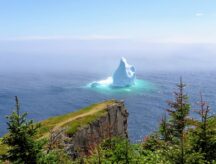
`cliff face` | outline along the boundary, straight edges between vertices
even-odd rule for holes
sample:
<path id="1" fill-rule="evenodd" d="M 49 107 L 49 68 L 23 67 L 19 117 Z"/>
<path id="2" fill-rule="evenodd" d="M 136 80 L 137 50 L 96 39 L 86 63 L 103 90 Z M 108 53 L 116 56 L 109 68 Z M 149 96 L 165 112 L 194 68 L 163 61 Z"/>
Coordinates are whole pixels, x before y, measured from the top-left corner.
<path id="1" fill-rule="evenodd" d="M 126 109 L 125 110 L 124 102 L 122 101 L 117 101 L 111 105 L 107 106 L 106 111 L 107 111 L 105 115 L 98 118 L 94 121 L 85 126 L 79 129 L 71 136 L 66 135 L 62 136 L 63 138 L 64 144 L 63 144 L 66 151 L 72 158 L 76 158 L 80 156 L 91 154 L 91 152 L 95 147 L 98 144 L 104 139 L 114 137 L 112 136 L 117 136 L 127 138 L 128 136 L 127 128 L 128 124 L 127 123 L 128 113 Z"/>
<path id="2" fill-rule="evenodd" d="M 80 110 L 62 115 L 49 118 L 40 122 L 41 126 L 38 130 L 38 133 L 35 139 L 40 140 L 47 139 L 48 143 L 44 146 L 47 152 L 57 149 L 65 150 L 67 154 L 71 156 L 74 159 L 81 156 L 91 154 L 96 147 L 102 140 L 116 136 L 126 138 L 128 137 L 127 126 L 128 126 L 127 122 L 128 114 L 123 101 L 110 100 L 94 104 L 93 104 Z M 0 155 L 6 154 L 8 147 L 2 144 L 0 138 Z"/>

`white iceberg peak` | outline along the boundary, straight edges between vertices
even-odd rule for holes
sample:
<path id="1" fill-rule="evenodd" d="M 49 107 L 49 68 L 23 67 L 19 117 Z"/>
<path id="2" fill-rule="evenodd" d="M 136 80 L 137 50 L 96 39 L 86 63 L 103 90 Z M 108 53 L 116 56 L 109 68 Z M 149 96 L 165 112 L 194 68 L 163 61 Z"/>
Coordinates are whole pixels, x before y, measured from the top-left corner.
<path id="1" fill-rule="evenodd" d="M 135 67 L 131 65 L 128 64 L 126 59 L 123 57 L 122 57 L 119 65 L 116 71 L 114 72 L 113 77 L 113 84 L 111 84 L 115 87 L 124 87 L 134 85 L 135 81 L 134 83 L 136 77 L 135 72 Z"/>
<path id="2" fill-rule="evenodd" d="M 93 82 L 91 83 L 91 87 L 102 87 L 106 86 L 121 87 L 127 87 L 135 84 L 136 75 L 135 74 L 135 70 L 134 66 L 128 64 L 126 59 L 123 56 L 120 61 L 120 63 L 118 67 L 114 73 L 112 77 L 108 77 L 107 79 Z"/>

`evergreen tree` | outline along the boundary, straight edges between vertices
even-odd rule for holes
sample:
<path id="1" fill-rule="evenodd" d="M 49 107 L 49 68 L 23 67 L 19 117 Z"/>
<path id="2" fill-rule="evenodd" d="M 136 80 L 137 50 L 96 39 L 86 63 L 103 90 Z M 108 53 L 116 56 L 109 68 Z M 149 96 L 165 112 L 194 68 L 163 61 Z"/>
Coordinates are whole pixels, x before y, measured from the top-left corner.
<path id="1" fill-rule="evenodd" d="M 14 163 L 19 163 L 32 164 L 36 163 L 38 154 L 40 153 L 41 148 L 39 145 L 33 138 L 35 135 L 39 126 L 37 123 L 37 125 L 33 124 L 33 120 L 27 121 L 26 119 L 27 113 L 21 114 L 20 113 L 20 107 L 17 95 L 15 98 L 16 104 L 16 109 L 11 115 L 7 117 L 8 121 L 7 123 L 9 132 L 3 139 L 3 143 L 8 145 L 10 148 L 6 156 L 5 155 L 5 159 L 10 161 Z"/>
<path id="2" fill-rule="evenodd" d="M 175 100 L 173 101 L 168 101 L 168 105 L 171 107 L 167 110 L 170 116 L 169 124 L 171 129 L 172 129 L 172 135 L 178 139 L 181 140 L 183 133 L 187 124 L 187 118 L 189 114 L 190 109 L 190 105 L 188 101 L 188 97 L 184 92 L 185 84 L 183 84 L 182 80 L 180 77 L 180 82 L 181 83 L 177 84 L 178 90 L 178 92 L 174 92 L 175 98 Z"/>
<path id="3" fill-rule="evenodd" d="M 215 137 L 216 135 L 216 131 L 214 127 L 216 125 L 212 125 L 211 120 L 211 116 L 209 116 L 210 108 L 208 104 L 203 99 L 203 97 L 201 93 L 200 95 L 200 100 L 199 104 L 200 106 L 200 110 L 197 112 L 201 118 L 196 128 L 194 130 L 193 128 L 192 146 L 193 150 L 197 151 L 202 153 L 207 161 L 211 162 L 216 159 L 216 141 Z"/>
<path id="4" fill-rule="evenodd" d="M 184 140 L 184 131 L 186 127 L 187 123 L 187 118 L 189 114 L 190 109 L 190 105 L 188 101 L 188 96 L 184 93 L 184 89 L 186 85 L 182 83 L 182 78 L 180 78 L 180 82 L 181 83 L 177 84 L 178 90 L 178 92 L 174 92 L 175 98 L 175 100 L 173 101 L 168 101 L 168 105 L 171 107 L 167 110 L 170 116 L 169 124 L 170 128 L 170 131 L 173 138 L 173 142 L 175 142 L 179 143 L 180 148 L 181 152 L 180 157 L 180 163 L 183 164 L 185 160 Z"/>
<path id="5" fill-rule="evenodd" d="M 170 129 L 167 118 L 166 114 L 164 114 L 164 116 L 162 118 L 159 128 L 160 139 L 165 141 L 166 142 L 171 141 L 170 130 Z"/>

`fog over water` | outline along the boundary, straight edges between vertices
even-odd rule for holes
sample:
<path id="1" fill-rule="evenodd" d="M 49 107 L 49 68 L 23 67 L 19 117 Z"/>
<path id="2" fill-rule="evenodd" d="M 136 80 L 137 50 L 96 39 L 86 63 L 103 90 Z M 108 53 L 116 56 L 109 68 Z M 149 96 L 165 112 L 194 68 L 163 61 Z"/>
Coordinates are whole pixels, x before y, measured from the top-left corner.
<path id="1" fill-rule="evenodd" d="M 98 102 L 109 99 L 123 99 L 129 112 L 129 135 L 132 140 L 136 141 L 141 139 L 152 132 L 156 129 L 164 112 L 167 108 L 166 100 L 172 98 L 175 86 L 181 75 L 187 84 L 186 92 L 190 95 L 190 101 L 194 109 L 197 108 L 196 103 L 199 99 L 199 92 L 202 91 L 212 107 L 212 111 L 216 113 L 216 63 L 216 49 L 214 44 L 186 44 L 150 43 L 144 43 L 132 41 L 112 40 L 101 41 L 96 40 L 91 42 L 87 40 L 73 41 L 49 41 L 45 40 L 31 41 L 13 41 L 0 41 L 0 104 L 0 135 L 7 133 L 5 115 L 10 114 L 14 108 L 14 96 L 16 95 L 20 97 L 22 111 L 29 113 L 29 118 L 39 121 L 50 117 L 75 111 L 92 103 Z M 111 75 L 118 65 L 122 55 L 126 58 L 130 64 L 135 66 L 138 79 L 145 80 L 145 89 L 134 92 L 101 92 L 93 90 L 83 87 L 94 81 L 105 79 Z"/>
<path id="2" fill-rule="evenodd" d="M 122 56 L 126 57 L 129 61 L 131 63 L 136 66 L 137 71 L 177 71 L 181 70 L 190 71 L 216 70 L 216 48 L 215 44 L 200 44 L 190 43 L 186 44 L 174 43 L 148 43 L 129 40 L 111 40 L 67 40 L 38 40 L 30 41 L 26 40 L 16 41 L 11 40 L 7 41 L 0 41 L 0 72 L 14 71 L 19 72 L 46 72 L 67 71 L 71 72 L 78 71 L 86 72 L 91 71 L 96 73 L 99 72 L 111 73 L 118 63 Z"/>

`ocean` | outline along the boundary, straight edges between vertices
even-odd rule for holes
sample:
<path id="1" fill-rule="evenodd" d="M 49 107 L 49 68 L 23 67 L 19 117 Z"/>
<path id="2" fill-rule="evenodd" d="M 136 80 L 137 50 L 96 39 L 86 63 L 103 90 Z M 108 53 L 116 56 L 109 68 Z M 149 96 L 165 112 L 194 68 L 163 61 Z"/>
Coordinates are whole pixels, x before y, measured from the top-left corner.
<path id="1" fill-rule="evenodd" d="M 205 71 L 201 72 L 195 71 L 177 72 L 179 71 L 165 72 L 155 71 L 156 72 L 137 72 L 137 78 L 144 80 L 150 84 L 149 88 L 134 91 L 122 92 L 106 92 L 90 89 L 85 86 L 94 81 L 106 78 L 103 73 L 85 72 L 78 72 L 74 73 L 69 72 L 47 73 L 0 73 L 0 136 L 4 135 L 7 131 L 6 119 L 5 116 L 10 114 L 14 110 L 15 104 L 14 96 L 18 96 L 21 104 L 21 112 L 28 112 L 28 118 L 38 121 L 51 117 L 75 111 L 94 103 L 100 102 L 105 100 L 112 99 L 124 100 L 129 113 L 128 128 L 130 140 L 134 142 L 142 140 L 147 135 L 155 131 L 157 128 L 163 115 L 168 107 L 166 100 L 173 100 L 173 92 L 176 91 L 176 85 L 181 77 L 187 85 L 185 91 L 188 95 L 192 105 L 191 116 L 193 117 L 197 117 L 194 111 L 200 108 L 197 104 L 199 100 L 200 91 L 204 94 L 204 99 L 208 101 L 212 110 L 213 115 L 216 111 L 216 72 L 212 71 Z"/>

